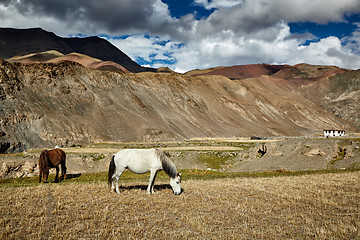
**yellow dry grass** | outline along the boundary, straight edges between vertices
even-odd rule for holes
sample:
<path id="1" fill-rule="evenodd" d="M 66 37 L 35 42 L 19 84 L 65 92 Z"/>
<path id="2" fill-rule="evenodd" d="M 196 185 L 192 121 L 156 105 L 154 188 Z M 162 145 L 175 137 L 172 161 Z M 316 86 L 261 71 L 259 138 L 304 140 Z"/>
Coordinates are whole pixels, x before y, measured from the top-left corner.
<path id="1" fill-rule="evenodd" d="M 191 138 L 189 139 L 190 143 L 192 141 L 197 142 L 195 141 L 203 142 L 207 142 L 205 141 L 212 142 L 210 141 L 219 142 L 236 142 L 245 143 L 249 143 L 262 142 L 260 143 L 267 142 L 276 142 L 281 140 L 279 139 L 264 139 L 256 140 L 250 139 L 246 137 L 230 138 L 232 137 L 227 138 L 215 137 L 208 137 L 204 138 Z"/>
<path id="2" fill-rule="evenodd" d="M 105 182 L 93 183 L 81 183 L 44 184 L 33 187 L 0 187 L 0 194 L 0 239 L 360 239 L 360 171 L 352 172 L 285 177 L 220 179 L 203 181 L 199 180 L 184 180 L 182 184 L 185 192 L 179 196 L 175 196 L 167 186 L 168 182 L 156 182 L 156 194 L 151 196 L 146 195 L 144 182 L 128 182 L 124 184 L 120 195 L 110 192 Z"/>

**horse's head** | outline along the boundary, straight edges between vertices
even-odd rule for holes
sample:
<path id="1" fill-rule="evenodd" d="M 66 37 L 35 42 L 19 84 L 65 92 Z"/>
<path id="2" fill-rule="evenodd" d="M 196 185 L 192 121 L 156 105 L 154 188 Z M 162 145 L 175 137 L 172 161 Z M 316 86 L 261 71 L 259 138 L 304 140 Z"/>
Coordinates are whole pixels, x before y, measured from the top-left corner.
<path id="1" fill-rule="evenodd" d="M 182 190 L 180 186 L 181 180 L 181 175 L 179 172 L 174 178 L 170 178 L 170 184 L 173 190 L 173 192 L 176 196 L 177 195 L 181 194 Z"/>
<path id="2" fill-rule="evenodd" d="M 39 168 L 41 168 L 41 169 L 45 167 L 46 165 L 47 167 L 48 156 L 48 152 L 47 150 L 43 150 L 40 155 L 39 160 Z"/>

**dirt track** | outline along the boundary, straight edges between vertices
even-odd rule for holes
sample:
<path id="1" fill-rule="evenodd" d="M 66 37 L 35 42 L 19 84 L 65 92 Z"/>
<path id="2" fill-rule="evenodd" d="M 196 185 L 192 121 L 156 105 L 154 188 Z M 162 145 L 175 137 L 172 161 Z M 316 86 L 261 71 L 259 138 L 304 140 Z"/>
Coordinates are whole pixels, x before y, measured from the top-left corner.
<path id="1" fill-rule="evenodd" d="M 185 169 L 210 169 L 215 171 L 232 172 L 275 171 L 275 170 L 294 171 L 313 170 L 336 169 L 356 169 L 360 168 L 360 138 L 340 138 L 336 139 L 314 138 L 304 138 L 302 139 L 260 140 L 240 140 L 222 139 L 192 140 L 187 142 L 131 143 L 102 143 L 87 147 L 83 147 L 63 148 L 67 154 L 67 164 L 68 172 L 74 174 L 79 173 L 106 172 L 112 155 L 121 149 L 126 148 L 145 148 L 156 147 L 166 152 L 170 158 L 176 165 L 178 170 Z M 0 155 L 0 163 L 2 166 L 1 177 L 33 176 L 38 174 L 36 166 L 41 149 L 33 149 L 20 154 L 16 154 Z M 265 155 L 261 156 L 258 151 L 266 146 L 266 151 Z"/>

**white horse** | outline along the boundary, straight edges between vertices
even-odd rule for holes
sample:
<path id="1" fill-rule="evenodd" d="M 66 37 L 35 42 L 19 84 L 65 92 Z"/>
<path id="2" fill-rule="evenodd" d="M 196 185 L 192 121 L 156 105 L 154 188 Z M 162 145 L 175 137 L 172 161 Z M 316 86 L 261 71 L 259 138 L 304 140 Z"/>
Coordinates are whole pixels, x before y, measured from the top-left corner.
<path id="1" fill-rule="evenodd" d="M 131 171 L 135 173 L 141 174 L 145 173 L 150 172 L 150 176 L 149 183 L 147 190 L 148 194 L 154 194 L 154 184 L 157 173 L 160 170 L 164 170 L 170 177 L 170 184 L 172 188 L 175 195 L 179 195 L 182 191 L 180 184 L 181 180 L 180 173 L 178 173 L 174 164 L 163 152 L 158 149 L 125 149 L 120 151 L 113 155 L 112 159 L 109 165 L 108 180 L 109 186 L 118 193 L 120 193 L 119 188 L 118 182 L 121 175 L 125 169 L 129 169 Z M 115 180 L 115 186 L 113 185 Z"/>

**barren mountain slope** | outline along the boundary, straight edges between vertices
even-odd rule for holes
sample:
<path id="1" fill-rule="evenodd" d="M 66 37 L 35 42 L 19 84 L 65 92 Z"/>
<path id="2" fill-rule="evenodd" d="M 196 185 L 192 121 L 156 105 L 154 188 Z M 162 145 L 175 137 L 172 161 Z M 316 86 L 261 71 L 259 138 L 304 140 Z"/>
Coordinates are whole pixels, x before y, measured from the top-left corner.
<path id="1" fill-rule="evenodd" d="M 103 61 L 86 55 L 73 52 L 65 55 L 53 50 L 47 51 L 34 54 L 29 54 L 22 56 L 16 56 L 5 60 L 12 62 L 29 63 L 27 64 L 36 63 L 57 63 L 63 61 L 69 61 L 76 62 L 84 66 L 84 67 L 102 70 L 107 70 L 123 72 L 130 72 L 126 68 L 114 62 L 110 61 Z"/>
<path id="2" fill-rule="evenodd" d="M 45 62 L 53 59 L 56 58 L 64 56 L 65 55 L 55 50 L 48 50 L 50 51 L 46 51 L 37 53 L 33 53 L 20 56 L 16 56 L 6 59 L 6 61 L 13 62 L 30 63 Z"/>
<path id="3" fill-rule="evenodd" d="M 293 66 L 283 65 L 268 65 L 264 64 L 223 67 L 206 69 L 199 71 L 191 71 L 186 74 L 193 75 L 212 75 L 216 74 L 228 77 L 232 79 L 244 79 L 252 77 L 258 77 L 263 75 L 272 76 L 267 78 L 281 87 L 286 88 L 290 91 L 300 94 L 321 108 L 333 113 L 340 118 L 352 122 L 355 126 L 360 127 L 360 106 L 359 102 L 360 98 L 359 86 L 360 72 L 344 69 L 334 66 L 311 65 L 302 63 Z"/>
<path id="4" fill-rule="evenodd" d="M 287 66 L 287 67 L 280 70 L 272 76 L 279 77 L 286 79 L 315 79 L 329 76 L 335 73 L 343 73 L 349 71 L 349 70 L 339 68 L 339 67 L 334 66 L 312 65 L 311 65 L 303 63 L 302 64 L 298 64 L 293 66 Z"/>
<path id="5" fill-rule="evenodd" d="M 360 129 L 360 70 L 355 71 L 350 71 L 343 73 L 334 74 L 328 77 L 322 79 L 312 84 L 304 86 L 299 89 L 299 92 L 306 97 L 317 103 L 325 109 L 333 113 L 337 116 L 341 118 L 346 119 L 352 122 Z"/>
<path id="6" fill-rule="evenodd" d="M 343 69 L 333 66 L 320 66 L 304 64 L 300 64 L 281 70 L 273 75 L 272 74 L 273 79 L 283 86 L 287 85 L 322 108 L 327 110 L 333 113 L 340 118 L 350 121 L 359 128 L 360 126 L 360 70 L 349 70 Z"/>
<path id="7" fill-rule="evenodd" d="M 149 73 L 127 74 L 100 71 L 86 68 L 78 64 L 69 62 L 38 64 L 25 64 L 0 61 L 0 119 L 1 127 L 0 131 L 2 151 L 10 151 L 56 144 L 65 146 L 90 142 L 111 141 L 144 141 L 171 140 L 195 137 L 229 137 L 259 135 L 263 136 L 286 135 L 303 135 L 319 133 L 325 128 L 338 128 L 351 129 L 350 124 L 319 108 L 307 99 L 280 86 L 267 77 L 233 81 L 223 76 L 209 76 L 193 77 L 172 73 Z"/>

